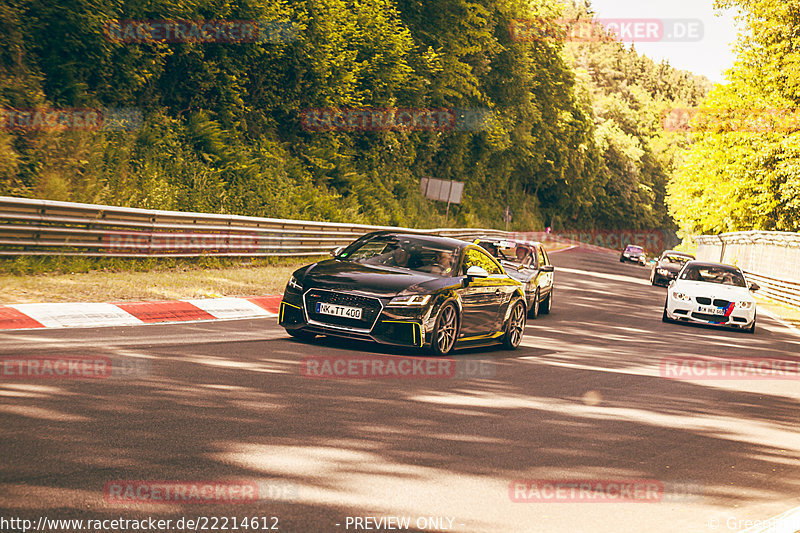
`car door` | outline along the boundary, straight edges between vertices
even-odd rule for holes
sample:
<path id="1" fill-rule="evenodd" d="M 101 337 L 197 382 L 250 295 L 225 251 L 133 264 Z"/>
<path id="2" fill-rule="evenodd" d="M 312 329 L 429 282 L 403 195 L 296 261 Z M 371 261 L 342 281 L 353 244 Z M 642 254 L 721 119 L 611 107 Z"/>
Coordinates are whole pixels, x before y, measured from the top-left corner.
<path id="1" fill-rule="evenodd" d="M 460 339 L 496 333 L 502 329 L 500 322 L 513 292 L 518 285 L 506 275 L 501 266 L 483 250 L 476 246 L 465 249 L 460 267 L 460 275 L 465 276 L 462 286 L 459 291 L 462 307 L 461 327 L 459 335 Z M 466 279 L 466 272 L 470 266 L 479 266 L 483 268 L 490 274 L 487 278 Z"/>
<path id="2" fill-rule="evenodd" d="M 540 298 L 544 298 L 551 292 L 553 285 L 553 269 L 548 256 L 542 246 L 537 245 L 535 251 L 535 266 L 536 272 L 532 281 L 533 287 L 530 289 L 533 293 L 538 286 Z"/>

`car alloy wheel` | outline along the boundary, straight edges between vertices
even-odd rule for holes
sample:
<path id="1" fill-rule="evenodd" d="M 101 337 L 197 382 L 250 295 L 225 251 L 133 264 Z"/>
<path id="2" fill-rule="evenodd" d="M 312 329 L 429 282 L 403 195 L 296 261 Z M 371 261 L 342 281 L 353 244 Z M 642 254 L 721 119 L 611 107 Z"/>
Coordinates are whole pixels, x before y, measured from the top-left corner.
<path id="1" fill-rule="evenodd" d="M 445 355 L 452 351 L 455 342 L 458 329 L 458 315 L 456 307 L 451 303 L 447 303 L 441 309 L 437 318 L 431 343 L 432 351 L 436 354 L 441 355 Z"/>
<path id="2" fill-rule="evenodd" d="M 505 333 L 503 339 L 504 346 L 508 349 L 514 349 L 518 347 L 523 337 L 526 320 L 525 314 L 525 306 L 522 300 L 518 300 L 514 306 L 505 329 Z"/>

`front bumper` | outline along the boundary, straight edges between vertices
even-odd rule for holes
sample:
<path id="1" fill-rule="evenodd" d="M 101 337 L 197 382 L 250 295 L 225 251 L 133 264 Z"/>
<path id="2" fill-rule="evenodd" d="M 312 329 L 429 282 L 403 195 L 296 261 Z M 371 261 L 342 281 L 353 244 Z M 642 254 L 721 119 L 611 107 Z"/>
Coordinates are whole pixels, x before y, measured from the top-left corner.
<path id="1" fill-rule="evenodd" d="M 654 275 L 654 279 L 655 283 L 669 283 L 677 278 L 677 272 L 669 272 L 666 274 L 662 274 L 656 271 Z"/>
<path id="2" fill-rule="evenodd" d="M 753 325 L 756 315 L 756 307 L 754 303 L 749 309 L 741 308 L 735 306 L 723 315 L 715 315 L 701 312 L 700 307 L 709 307 L 700 304 L 693 300 L 689 301 L 679 300 L 670 296 L 667 301 L 667 316 L 672 320 L 716 326 L 728 327 L 740 329 L 748 329 Z"/>
<path id="3" fill-rule="evenodd" d="M 372 324 L 348 324 L 346 319 L 328 319 L 314 313 L 309 314 L 307 302 L 300 293 L 287 291 L 280 305 L 279 314 L 279 325 L 288 330 L 305 332 L 320 335 L 341 337 L 376 342 L 382 344 L 407 347 L 423 347 L 426 343 L 428 318 L 430 314 L 430 304 L 421 308 L 386 308 L 387 300 L 381 300 L 381 308 Z"/>
<path id="4" fill-rule="evenodd" d="M 644 257 L 642 256 L 629 256 L 623 255 L 620 259 L 625 262 L 630 262 L 640 264 L 644 264 L 646 261 Z"/>

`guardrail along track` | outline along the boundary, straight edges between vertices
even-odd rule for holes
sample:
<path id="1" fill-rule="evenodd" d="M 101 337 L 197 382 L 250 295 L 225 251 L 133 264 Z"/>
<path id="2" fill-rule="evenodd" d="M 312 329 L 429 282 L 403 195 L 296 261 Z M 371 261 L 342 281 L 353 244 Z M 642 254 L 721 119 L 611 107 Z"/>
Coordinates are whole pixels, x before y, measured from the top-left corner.
<path id="1" fill-rule="evenodd" d="M 141 209 L 0 196 L 0 256 L 45 255 L 75 255 L 97 257 L 193 257 L 210 255 L 228 257 L 287 256 L 312 256 L 325 254 L 335 247 L 346 245 L 365 233 L 385 229 L 469 239 L 481 236 L 508 236 L 506 232 L 488 229 L 461 229 L 445 228 L 425 230 L 357 224 L 333 223 L 213 214 Z"/>
<path id="2" fill-rule="evenodd" d="M 800 233 L 756 231 L 748 231 L 695 237 L 698 244 L 697 255 L 698 259 L 717 261 L 738 266 L 754 281 L 762 287 L 759 293 L 774 300 L 800 307 Z"/>

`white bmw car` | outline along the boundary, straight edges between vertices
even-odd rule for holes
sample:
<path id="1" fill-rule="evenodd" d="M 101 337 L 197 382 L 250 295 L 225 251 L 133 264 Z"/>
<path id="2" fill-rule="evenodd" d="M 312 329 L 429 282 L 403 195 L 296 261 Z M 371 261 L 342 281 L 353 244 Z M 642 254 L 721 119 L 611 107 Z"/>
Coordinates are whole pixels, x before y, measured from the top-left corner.
<path id="1" fill-rule="evenodd" d="M 742 271 L 737 267 L 716 263 L 697 261 L 689 261 L 684 266 L 674 281 L 669 285 L 667 298 L 662 318 L 663 322 L 685 322 L 707 324 L 741 329 L 751 333 L 755 333 L 756 321 L 756 302 L 750 292 L 760 289 L 756 283 L 748 283 Z"/>

